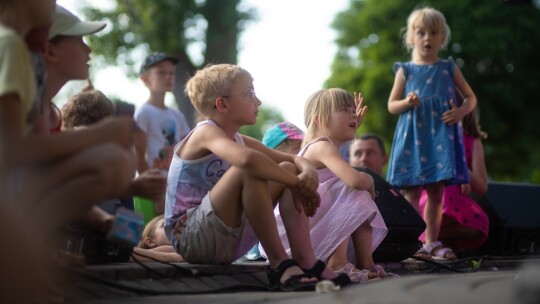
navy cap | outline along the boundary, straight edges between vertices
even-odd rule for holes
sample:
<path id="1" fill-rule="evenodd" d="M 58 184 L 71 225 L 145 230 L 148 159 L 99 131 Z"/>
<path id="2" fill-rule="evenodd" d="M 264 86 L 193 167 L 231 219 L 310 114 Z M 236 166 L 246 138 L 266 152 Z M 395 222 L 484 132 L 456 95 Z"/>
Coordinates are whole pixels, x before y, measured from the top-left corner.
<path id="1" fill-rule="evenodd" d="M 141 74 L 153 66 L 163 61 L 170 61 L 174 64 L 178 63 L 178 59 L 165 53 L 157 52 L 149 55 L 145 58 L 139 72 Z"/>

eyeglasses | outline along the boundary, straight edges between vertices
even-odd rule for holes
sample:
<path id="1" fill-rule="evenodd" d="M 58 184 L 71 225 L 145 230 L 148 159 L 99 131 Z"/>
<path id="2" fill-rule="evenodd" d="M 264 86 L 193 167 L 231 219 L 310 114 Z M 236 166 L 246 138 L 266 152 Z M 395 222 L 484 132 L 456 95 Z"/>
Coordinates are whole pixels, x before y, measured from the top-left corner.
<path id="1" fill-rule="evenodd" d="M 235 96 L 238 96 L 246 97 L 252 99 L 252 100 L 256 98 L 256 94 L 254 90 L 253 89 L 243 94 L 239 94 Z M 228 98 L 236 95 L 225 95 L 220 97 L 224 98 Z"/>

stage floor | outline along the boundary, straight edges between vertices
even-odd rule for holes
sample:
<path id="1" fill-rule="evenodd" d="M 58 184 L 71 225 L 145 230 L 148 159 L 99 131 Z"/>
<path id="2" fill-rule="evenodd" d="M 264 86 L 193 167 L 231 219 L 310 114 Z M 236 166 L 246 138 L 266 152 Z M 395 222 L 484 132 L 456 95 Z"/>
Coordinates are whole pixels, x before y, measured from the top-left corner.
<path id="1" fill-rule="evenodd" d="M 401 278 L 380 280 L 373 282 L 348 286 L 338 291 L 328 293 L 306 292 L 266 292 L 267 281 L 264 262 L 246 262 L 225 266 L 180 264 L 168 265 L 154 262 L 141 265 L 134 263 L 88 266 L 71 271 L 70 285 L 66 294 L 66 302 L 83 303 L 192 303 L 196 304 L 217 303 L 354 303 L 425 303 L 458 304 L 473 303 L 477 304 L 490 303 L 540 303 L 540 256 L 527 256 L 523 257 L 486 257 L 482 260 L 472 258 L 439 265 L 408 260 L 400 263 L 385 263 L 386 270 L 399 274 Z"/>

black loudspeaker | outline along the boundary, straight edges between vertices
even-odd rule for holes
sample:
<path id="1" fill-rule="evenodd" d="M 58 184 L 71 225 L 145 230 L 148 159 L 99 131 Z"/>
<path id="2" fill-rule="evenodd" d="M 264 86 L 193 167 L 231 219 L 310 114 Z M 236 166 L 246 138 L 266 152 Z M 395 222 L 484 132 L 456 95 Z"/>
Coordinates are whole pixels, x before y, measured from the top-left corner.
<path id="1" fill-rule="evenodd" d="M 490 182 L 488 186 L 488 191 L 484 197 L 474 197 L 479 204 L 487 212 L 490 222 L 490 226 L 488 239 L 484 245 L 478 250 L 480 253 L 492 255 L 515 255 L 540 254 L 540 185 L 514 183 Z"/>
<path id="2" fill-rule="evenodd" d="M 411 256 L 420 249 L 421 244 L 418 238 L 426 228 L 425 223 L 421 217 L 405 198 L 384 179 L 372 171 L 366 168 L 354 168 L 360 171 L 370 174 L 373 178 L 375 183 L 375 189 L 377 194 L 375 202 L 385 222 L 388 229 L 388 234 L 372 255 L 375 262 L 399 262 L 406 259 Z"/>

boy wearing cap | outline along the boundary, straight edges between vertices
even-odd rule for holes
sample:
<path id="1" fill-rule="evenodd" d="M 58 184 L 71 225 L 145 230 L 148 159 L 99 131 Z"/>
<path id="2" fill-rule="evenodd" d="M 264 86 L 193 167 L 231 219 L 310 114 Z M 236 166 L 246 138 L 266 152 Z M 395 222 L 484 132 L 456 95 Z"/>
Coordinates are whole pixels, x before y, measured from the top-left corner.
<path id="1" fill-rule="evenodd" d="M 148 101 L 135 111 L 135 120 L 139 128 L 146 133 L 146 144 L 138 144 L 136 148 L 137 156 L 137 169 L 140 174 L 149 169 L 158 169 L 166 174 L 170 165 L 172 158 L 174 146 L 184 138 L 189 133 L 190 129 L 185 117 L 180 111 L 170 108 L 165 105 L 165 93 L 172 92 L 175 79 L 175 65 L 178 59 L 163 53 L 153 53 L 146 57 L 140 69 L 140 78 L 148 89 L 149 93 Z"/>
<path id="2" fill-rule="evenodd" d="M 90 210 L 95 203 L 107 198 L 120 196 L 126 191 L 133 176 L 135 162 L 132 149 L 134 133 L 134 120 L 129 117 L 109 119 L 84 130 L 63 132 L 49 136 L 50 131 L 61 126 L 60 115 L 56 116 L 52 99 L 68 80 L 88 78 L 88 65 L 90 49 L 82 40 L 82 36 L 94 33 L 106 27 L 104 22 L 84 22 L 63 7 L 55 5 L 52 23 L 48 31 L 48 40 L 41 54 L 36 50 L 35 55 L 41 55 L 47 67 L 47 80 L 45 84 L 45 94 L 37 99 L 42 105 L 42 112 L 35 116 L 36 121 L 32 135 L 25 138 L 23 149 L 31 152 L 33 158 L 20 165 L 30 167 L 21 182 L 33 191 L 24 191 L 20 196 L 20 201 L 39 202 L 33 208 L 41 210 L 35 214 L 39 221 L 43 218 L 50 218 L 51 229 L 61 226 L 68 220 L 84 215 L 86 210 Z"/>
<path id="3" fill-rule="evenodd" d="M 57 4 L 53 18 L 53 22 L 48 32 L 47 40 L 42 56 L 45 62 L 47 72 L 44 93 L 41 97 L 43 105 L 37 108 L 42 109 L 37 121 L 35 128 L 35 133 L 54 133 L 60 131 L 61 124 L 60 111 L 53 102 L 52 99 L 67 82 L 71 80 L 83 80 L 88 78 L 89 74 L 89 63 L 91 50 L 85 43 L 82 37 L 88 35 L 93 34 L 103 29 L 107 25 L 103 22 L 89 21 L 83 21 L 73 14 L 61 6 Z M 45 79 L 45 75 L 37 75 L 40 76 Z M 44 70 L 37 73 L 44 73 Z"/>

